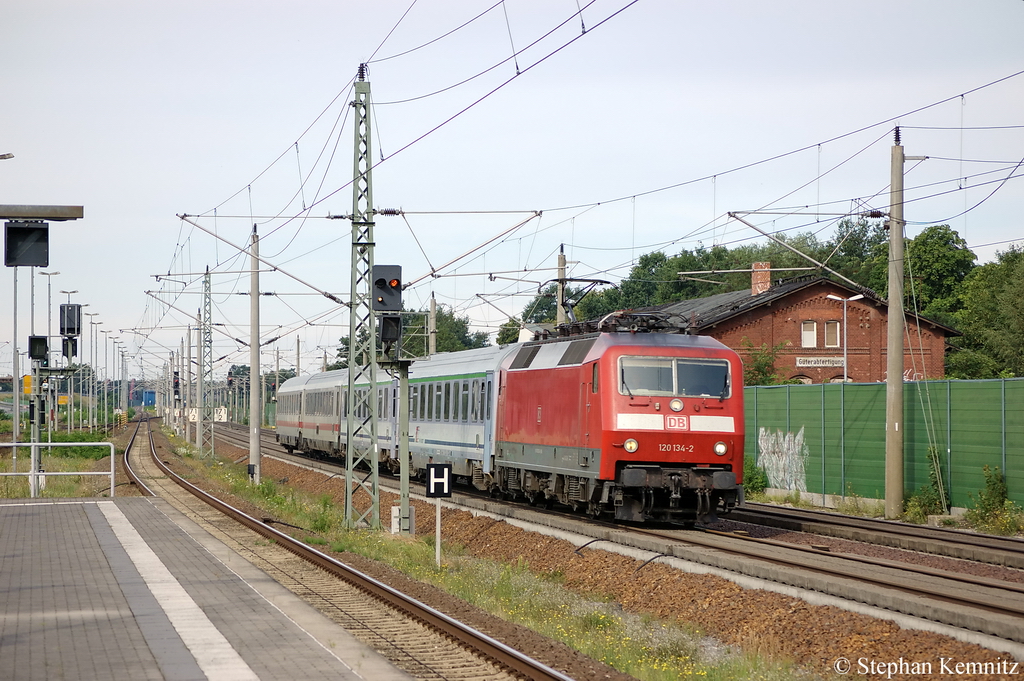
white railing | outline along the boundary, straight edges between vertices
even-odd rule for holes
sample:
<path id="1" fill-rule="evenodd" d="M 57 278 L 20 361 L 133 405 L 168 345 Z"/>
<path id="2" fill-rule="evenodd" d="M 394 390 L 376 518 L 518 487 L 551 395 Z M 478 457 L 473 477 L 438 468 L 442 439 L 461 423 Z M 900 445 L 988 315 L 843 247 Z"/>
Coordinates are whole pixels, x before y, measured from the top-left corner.
<path id="1" fill-rule="evenodd" d="M 38 447 L 107 447 L 110 452 L 110 471 L 53 472 L 37 471 L 17 472 L 17 463 L 16 452 L 12 459 L 12 466 L 15 470 L 14 472 L 0 473 L 0 477 L 24 476 L 29 478 L 30 490 L 38 490 L 45 486 L 45 477 L 51 476 L 110 475 L 110 497 L 114 498 L 115 476 L 115 465 L 116 467 L 114 444 L 107 442 L 84 443 L 76 442 L 65 442 L 33 443 L 20 442 L 16 443 L 0 443 L 0 448 L 20 449 L 32 449 Z"/>

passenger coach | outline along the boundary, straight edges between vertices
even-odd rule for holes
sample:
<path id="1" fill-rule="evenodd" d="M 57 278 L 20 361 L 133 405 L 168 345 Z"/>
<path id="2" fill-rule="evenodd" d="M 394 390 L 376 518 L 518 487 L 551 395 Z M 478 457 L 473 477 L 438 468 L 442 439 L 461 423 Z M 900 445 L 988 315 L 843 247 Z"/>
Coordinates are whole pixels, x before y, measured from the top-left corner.
<path id="1" fill-rule="evenodd" d="M 622 520 L 693 520 L 733 508 L 741 499 L 743 460 L 742 364 L 737 354 L 711 338 L 661 333 L 606 332 L 435 355 L 412 363 L 409 390 L 411 470 L 422 476 L 427 463 L 452 463 L 454 472 L 482 490 L 536 503 L 561 503 L 597 515 L 606 513 Z M 287 447 L 321 455 L 344 456 L 347 374 L 344 370 L 291 379 L 283 385 L 278 397 L 278 440 Z M 396 433 L 396 381 L 378 384 L 380 462 L 395 471 L 399 468 L 391 434 Z"/>

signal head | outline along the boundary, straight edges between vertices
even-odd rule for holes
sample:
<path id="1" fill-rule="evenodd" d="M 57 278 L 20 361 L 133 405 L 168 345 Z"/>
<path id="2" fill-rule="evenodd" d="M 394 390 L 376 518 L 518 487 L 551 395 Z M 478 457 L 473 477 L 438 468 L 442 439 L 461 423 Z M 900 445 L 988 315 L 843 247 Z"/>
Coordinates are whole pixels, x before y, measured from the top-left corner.
<path id="1" fill-rule="evenodd" d="M 401 312 L 402 305 L 401 266 L 393 265 L 374 265 L 372 269 L 372 279 L 374 283 L 371 308 L 375 311 L 388 312 Z"/>

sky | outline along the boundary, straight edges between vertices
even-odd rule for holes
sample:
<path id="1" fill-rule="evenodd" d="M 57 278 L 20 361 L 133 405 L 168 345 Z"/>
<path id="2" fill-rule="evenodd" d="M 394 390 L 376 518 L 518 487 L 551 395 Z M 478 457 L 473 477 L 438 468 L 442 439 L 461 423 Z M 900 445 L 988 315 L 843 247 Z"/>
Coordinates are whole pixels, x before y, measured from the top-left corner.
<path id="1" fill-rule="evenodd" d="M 248 364 L 248 314 L 249 260 L 239 252 L 256 226 L 264 259 L 261 304 L 262 368 L 316 370 L 348 332 L 348 314 L 319 291 L 349 298 L 350 221 L 326 217 L 351 215 L 353 166 L 352 83 L 364 62 L 371 90 L 372 206 L 403 212 L 375 217 L 375 263 L 402 265 L 407 309 L 426 309 L 431 296 L 491 334 L 554 277 L 557 254 L 564 247 L 571 276 L 618 282 L 641 254 L 763 241 L 762 234 L 727 216 L 736 211 L 764 231 L 832 236 L 839 216 L 870 209 L 887 210 L 893 131 L 898 124 L 906 155 L 929 158 L 905 163 L 907 237 L 935 223 L 953 226 L 983 263 L 1023 239 L 1024 167 L 1024 3 L 1019 0 L 785 1 L 583 0 L 220 1 L 36 0 L 0 6 L 0 94 L 0 155 L 0 205 L 83 205 L 84 220 L 50 223 L 50 278 L 18 268 L 18 347 L 24 354 L 29 334 L 47 334 L 47 306 L 69 301 L 89 306 L 85 362 L 92 363 L 91 338 L 116 337 L 129 356 L 129 376 L 156 380 L 201 306 L 202 274 L 211 271 L 216 379 L 234 364 Z M 0 375 L 12 372 L 15 273 L 0 274 Z"/>

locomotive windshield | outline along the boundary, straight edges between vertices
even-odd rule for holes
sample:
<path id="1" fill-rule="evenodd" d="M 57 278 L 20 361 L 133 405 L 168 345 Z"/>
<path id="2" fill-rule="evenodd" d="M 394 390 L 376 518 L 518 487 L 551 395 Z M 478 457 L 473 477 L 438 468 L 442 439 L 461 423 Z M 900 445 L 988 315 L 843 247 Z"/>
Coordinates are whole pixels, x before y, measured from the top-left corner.
<path id="1" fill-rule="evenodd" d="M 728 397 L 730 393 L 729 365 L 726 360 L 648 357 L 621 357 L 620 361 L 619 382 L 619 392 L 624 395 L 667 396 L 691 396 Z"/>

